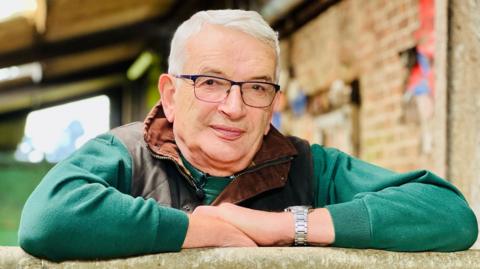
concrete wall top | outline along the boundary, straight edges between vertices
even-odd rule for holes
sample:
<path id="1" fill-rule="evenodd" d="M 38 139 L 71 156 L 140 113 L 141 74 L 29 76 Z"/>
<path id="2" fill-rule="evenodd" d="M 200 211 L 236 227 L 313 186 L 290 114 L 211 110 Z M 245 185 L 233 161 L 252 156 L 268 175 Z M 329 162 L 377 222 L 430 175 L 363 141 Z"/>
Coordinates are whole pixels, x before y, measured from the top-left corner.
<path id="1" fill-rule="evenodd" d="M 17 247 L 0 247 L 0 269 L 15 268 L 68 269 L 135 268 L 235 268 L 436 268 L 480 268 L 480 251 L 474 250 L 450 253 L 436 253 L 432 252 L 410 253 L 391 252 L 378 250 L 365 250 L 334 248 L 310 247 L 286 247 L 250 248 L 217 248 L 186 250 L 176 253 L 167 253 L 104 261 L 72 261 L 56 263 L 36 258 L 27 254 Z"/>

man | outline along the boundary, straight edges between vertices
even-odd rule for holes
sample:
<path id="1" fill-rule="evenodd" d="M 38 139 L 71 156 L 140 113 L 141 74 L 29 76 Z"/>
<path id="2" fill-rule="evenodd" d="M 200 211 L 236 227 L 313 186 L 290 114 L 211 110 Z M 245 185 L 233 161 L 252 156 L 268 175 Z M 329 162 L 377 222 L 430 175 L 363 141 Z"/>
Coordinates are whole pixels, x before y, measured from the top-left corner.
<path id="1" fill-rule="evenodd" d="M 50 171 L 29 198 L 23 211 L 19 233 L 20 245 L 29 253 L 54 260 L 122 257 L 200 247 L 231 246 L 263 246 L 310 245 L 384 249 L 402 251 L 455 251 L 469 248 L 477 238 L 476 218 L 458 190 L 446 181 L 427 171 L 417 171 L 399 174 L 363 162 L 337 150 L 309 144 L 298 138 L 283 136 L 270 125 L 272 109 L 278 97 L 279 50 L 277 35 L 258 14 L 252 11 L 225 10 L 198 12 L 177 29 L 172 41 L 168 74 L 161 74 L 158 85 L 162 99 L 142 123 L 134 123 L 117 128 L 90 141 L 75 153 Z"/>

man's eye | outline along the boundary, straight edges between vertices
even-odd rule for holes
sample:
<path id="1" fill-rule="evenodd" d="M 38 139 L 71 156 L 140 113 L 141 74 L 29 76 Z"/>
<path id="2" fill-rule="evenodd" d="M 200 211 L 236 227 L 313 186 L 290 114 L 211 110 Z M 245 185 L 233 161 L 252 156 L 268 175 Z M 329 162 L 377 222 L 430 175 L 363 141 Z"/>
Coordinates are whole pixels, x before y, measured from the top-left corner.
<path id="1" fill-rule="evenodd" d="M 219 80 L 212 78 L 204 78 L 206 79 L 199 80 L 197 85 L 200 86 L 217 86 L 221 84 Z"/>
<path id="2" fill-rule="evenodd" d="M 209 79 L 205 81 L 205 84 L 208 85 L 213 85 L 217 84 L 216 80 L 212 79 Z"/>
<path id="3" fill-rule="evenodd" d="M 264 91 L 266 90 L 264 86 L 259 84 L 254 84 L 250 87 L 256 91 Z"/>

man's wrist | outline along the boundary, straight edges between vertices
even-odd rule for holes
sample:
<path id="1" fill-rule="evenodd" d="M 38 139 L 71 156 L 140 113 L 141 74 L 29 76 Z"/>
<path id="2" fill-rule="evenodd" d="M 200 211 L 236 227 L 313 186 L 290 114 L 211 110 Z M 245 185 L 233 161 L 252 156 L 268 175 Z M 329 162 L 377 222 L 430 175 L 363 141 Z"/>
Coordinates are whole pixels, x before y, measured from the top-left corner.
<path id="1" fill-rule="evenodd" d="M 308 217 L 311 207 L 309 206 L 292 206 L 285 209 L 285 211 L 292 213 L 294 222 L 294 238 L 293 245 L 298 246 L 304 246 L 308 245 L 307 237 L 308 233 Z"/>
<path id="2" fill-rule="evenodd" d="M 333 221 L 328 210 L 325 208 L 318 208 L 311 211 L 309 215 L 309 221 L 308 219 L 309 226 L 308 237 L 307 237 L 309 245 L 320 246 L 325 246 L 329 245 L 333 243 L 335 239 L 335 233 L 333 225 Z"/>

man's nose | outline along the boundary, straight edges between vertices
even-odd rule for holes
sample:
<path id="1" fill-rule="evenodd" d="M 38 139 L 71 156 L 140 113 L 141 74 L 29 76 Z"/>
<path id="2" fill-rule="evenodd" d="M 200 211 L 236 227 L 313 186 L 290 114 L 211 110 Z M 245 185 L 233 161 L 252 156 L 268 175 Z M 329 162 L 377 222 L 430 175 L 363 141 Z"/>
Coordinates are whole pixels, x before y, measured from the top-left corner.
<path id="1" fill-rule="evenodd" d="M 232 119 L 239 118 L 245 115 L 246 109 L 245 110 L 245 105 L 242 99 L 242 94 L 241 89 L 239 85 L 232 85 L 232 86 L 227 92 L 227 96 L 226 96 L 224 101 L 220 104 L 218 108 Z"/>

